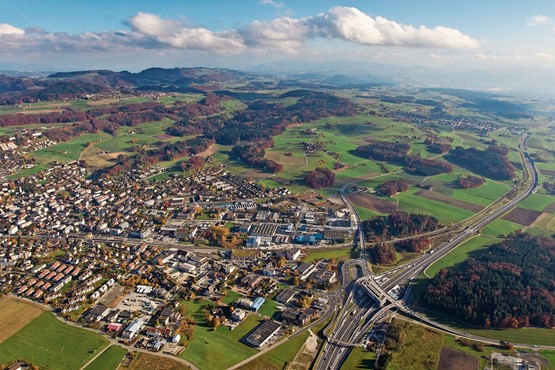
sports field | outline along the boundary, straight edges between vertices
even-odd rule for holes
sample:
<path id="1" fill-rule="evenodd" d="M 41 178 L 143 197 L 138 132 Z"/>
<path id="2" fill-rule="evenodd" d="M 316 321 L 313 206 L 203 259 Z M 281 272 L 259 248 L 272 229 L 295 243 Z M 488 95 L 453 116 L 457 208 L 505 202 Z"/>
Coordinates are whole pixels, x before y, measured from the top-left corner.
<path id="1" fill-rule="evenodd" d="M 0 343 L 19 331 L 19 330 L 42 314 L 44 310 L 38 306 L 13 299 L 6 299 L 0 303 Z"/>

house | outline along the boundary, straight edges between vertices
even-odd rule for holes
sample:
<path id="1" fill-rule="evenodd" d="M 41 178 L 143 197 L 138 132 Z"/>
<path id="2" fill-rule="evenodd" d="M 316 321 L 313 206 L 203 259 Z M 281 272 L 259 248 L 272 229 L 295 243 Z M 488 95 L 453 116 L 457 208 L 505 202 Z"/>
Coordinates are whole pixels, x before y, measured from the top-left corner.
<path id="1" fill-rule="evenodd" d="M 260 324 L 251 334 L 246 337 L 245 341 L 249 344 L 255 347 L 259 348 L 263 346 L 278 332 L 281 327 L 280 324 L 272 320 L 268 320 Z"/>
<path id="2" fill-rule="evenodd" d="M 240 322 L 241 321 L 246 317 L 247 312 L 241 309 L 236 309 L 232 312 L 231 317 L 233 319 L 231 320 Z"/>

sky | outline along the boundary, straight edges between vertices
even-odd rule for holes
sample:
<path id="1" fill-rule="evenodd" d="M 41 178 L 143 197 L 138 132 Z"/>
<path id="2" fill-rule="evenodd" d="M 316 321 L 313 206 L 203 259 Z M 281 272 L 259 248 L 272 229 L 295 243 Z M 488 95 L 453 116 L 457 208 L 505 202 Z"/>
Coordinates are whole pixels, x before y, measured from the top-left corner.
<path id="1" fill-rule="evenodd" d="M 368 62 L 462 70 L 521 67 L 552 69 L 555 64 L 555 2 L 551 0 L 468 0 L 464 1 L 428 0 L 367 0 L 363 1 L 295 0 L 97 0 L 93 1 L 75 0 L 0 0 L 0 70 L 61 70 L 104 69 L 138 71 L 152 66 L 169 67 L 201 66 L 234 68 L 247 70 L 266 63 L 338 62 L 345 61 Z"/>

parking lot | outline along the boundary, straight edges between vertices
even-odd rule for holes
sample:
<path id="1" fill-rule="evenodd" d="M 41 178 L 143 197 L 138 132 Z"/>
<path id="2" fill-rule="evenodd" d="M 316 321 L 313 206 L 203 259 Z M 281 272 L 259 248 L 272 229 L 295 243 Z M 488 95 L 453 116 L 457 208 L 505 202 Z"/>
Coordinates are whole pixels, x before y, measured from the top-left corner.
<path id="1" fill-rule="evenodd" d="M 139 311 L 146 315 L 151 315 L 159 308 L 159 303 L 146 297 L 146 294 L 131 292 L 125 296 L 117 306 L 118 309 L 123 310 L 127 310 L 132 312 Z"/>

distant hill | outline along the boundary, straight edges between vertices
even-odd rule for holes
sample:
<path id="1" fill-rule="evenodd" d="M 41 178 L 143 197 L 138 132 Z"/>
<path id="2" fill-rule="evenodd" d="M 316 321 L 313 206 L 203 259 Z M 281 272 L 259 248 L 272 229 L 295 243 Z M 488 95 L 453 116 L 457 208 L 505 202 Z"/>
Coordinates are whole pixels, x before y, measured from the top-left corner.
<path id="1" fill-rule="evenodd" d="M 15 104 L 19 102 L 31 102 L 41 100 L 54 100 L 79 97 L 84 95 L 105 92 L 116 89 L 135 89 L 159 91 L 203 91 L 203 85 L 216 85 L 227 82 L 243 80 L 255 76 L 243 72 L 226 69 L 196 68 L 175 68 L 171 69 L 157 68 L 150 68 L 138 73 L 133 73 L 126 71 L 117 72 L 106 70 L 96 70 L 54 73 L 46 77 L 35 78 L 0 75 L 0 104 Z"/>

